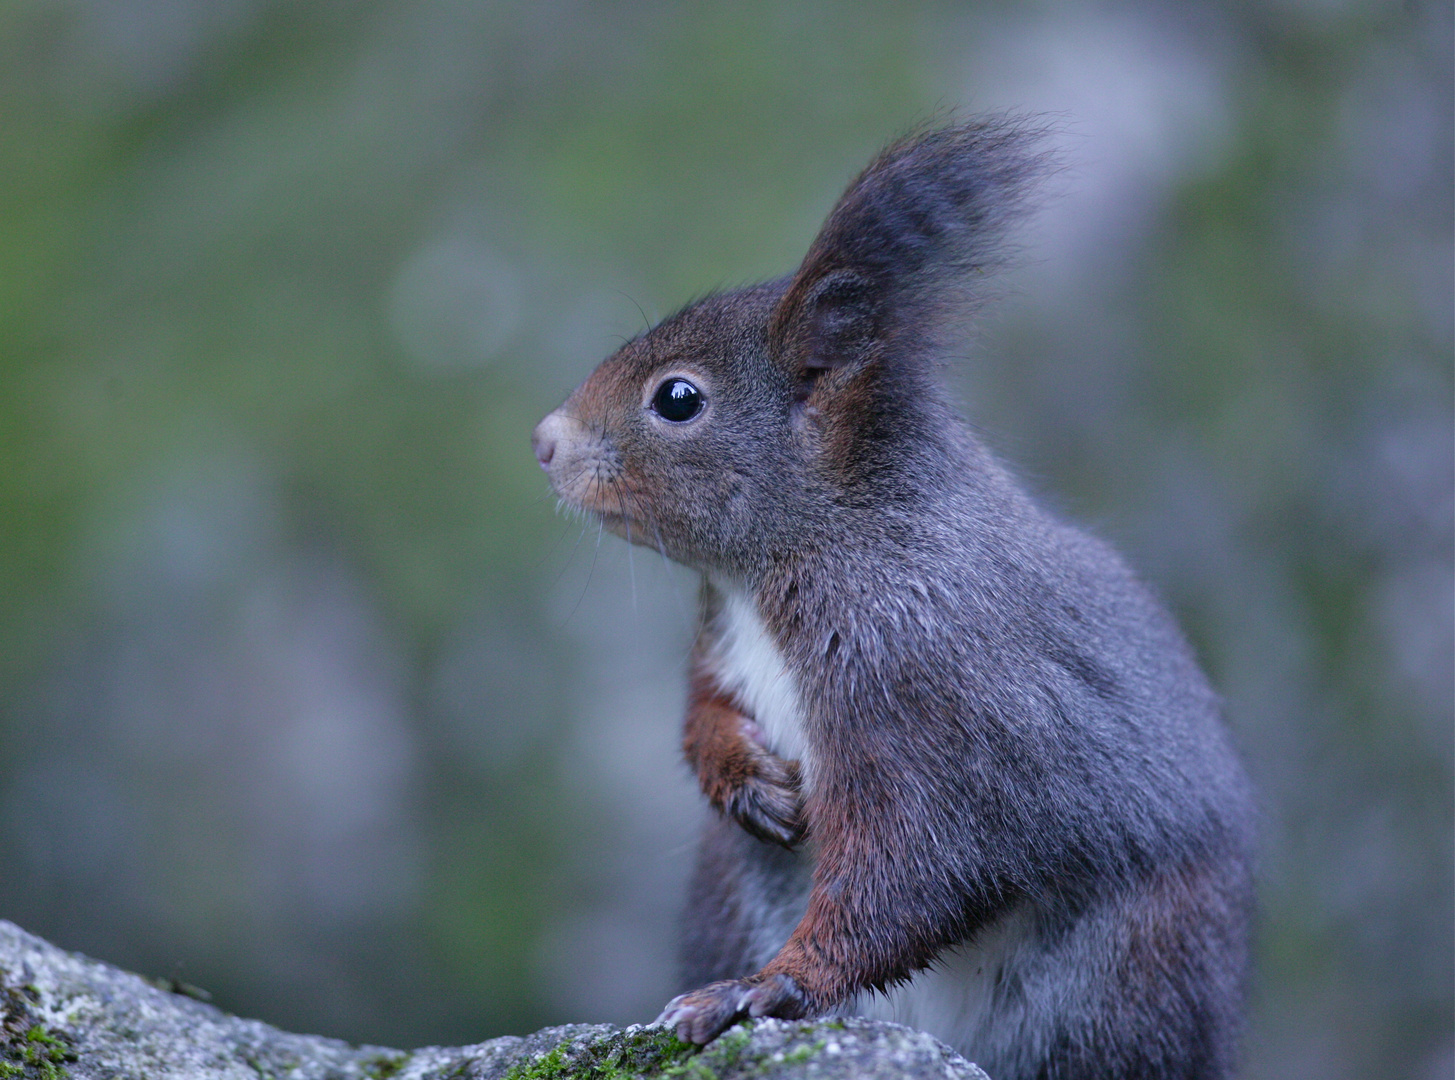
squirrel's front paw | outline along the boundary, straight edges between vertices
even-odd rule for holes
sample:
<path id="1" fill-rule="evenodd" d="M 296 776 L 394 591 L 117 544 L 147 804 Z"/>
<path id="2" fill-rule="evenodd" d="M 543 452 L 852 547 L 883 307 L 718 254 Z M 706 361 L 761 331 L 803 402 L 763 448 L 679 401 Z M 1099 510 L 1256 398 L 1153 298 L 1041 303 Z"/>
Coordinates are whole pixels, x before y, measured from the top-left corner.
<path id="1" fill-rule="evenodd" d="M 761 840 L 778 844 L 791 849 L 803 838 L 806 825 L 803 814 L 800 767 L 797 761 L 784 760 L 764 750 L 759 750 L 751 756 L 751 769 L 723 792 L 720 809 L 732 817 L 749 833 Z"/>
<path id="2" fill-rule="evenodd" d="M 737 1020 L 747 1017 L 773 1016 L 785 1019 L 796 1019 L 808 1014 L 807 1001 L 794 980 L 785 975 L 775 974 L 762 979 L 729 980 L 711 983 L 697 990 L 680 995 L 670 1001 L 655 1023 L 673 1028 L 679 1040 L 701 1045 L 709 1042 Z"/>

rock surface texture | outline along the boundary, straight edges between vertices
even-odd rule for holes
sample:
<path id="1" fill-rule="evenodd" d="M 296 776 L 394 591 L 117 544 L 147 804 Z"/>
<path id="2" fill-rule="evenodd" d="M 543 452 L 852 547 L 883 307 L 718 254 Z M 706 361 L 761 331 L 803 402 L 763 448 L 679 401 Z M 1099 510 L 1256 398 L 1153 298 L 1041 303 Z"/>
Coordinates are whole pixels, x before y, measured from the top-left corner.
<path id="1" fill-rule="evenodd" d="M 0 1079 L 169 1080 L 173 1078 L 276 1080 L 620 1080 L 657 1077 L 705 1080 L 755 1077 L 988 1080 L 983 1072 L 929 1036 L 892 1024 L 853 1019 L 806 1022 L 762 1021 L 732 1029 L 704 1048 L 689 1047 L 661 1028 L 576 1025 L 546 1029 L 525 1037 L 504 1037 L 465 1047 L 404 1051 L 287 1033 L 257 1021 L 236 1018 L 187 995 L 55 947 L 0 920 Z"/>

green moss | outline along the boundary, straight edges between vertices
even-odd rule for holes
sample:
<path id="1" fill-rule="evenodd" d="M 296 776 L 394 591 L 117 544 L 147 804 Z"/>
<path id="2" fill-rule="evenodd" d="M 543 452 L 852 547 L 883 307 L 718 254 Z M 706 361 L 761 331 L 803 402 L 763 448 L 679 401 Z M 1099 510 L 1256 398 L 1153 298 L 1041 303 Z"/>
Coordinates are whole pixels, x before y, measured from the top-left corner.
<path id="1" fill-rule="evenodd" d="M 24 1063 L 36 1069 L 39 1075 L 47 1080 L 70 1075 L 63 1065 L 68 1061 L 74 1061 L 75 1057 L 66 1041 L 49 1032 L 39 1024 L 34 1024 L 25 1033 L 26 1045 L 23 1051 Z"/>
<path id="2" fill-rule="evenodd" d="M 795 1065 L 804 1063 L 818 1054 L 827 1044 L 827 1040 L 820 1040 L 811 1044 L 805 1044 L 785 1054 L 782 1060 L 782 1064 Z"/>
<path id="3" fill-rule="evenodd" d="M 558 1046 L 547 1054 L 531 1062 L 516 1066 L 507 1073 L 503 1080 L 550 1080 L 564 1075 L 565 1056 L 563 1047 Z"/>
<path id="4" fill-rule="evenodd" d="M 362 1063 L 363 1075 L 371 1080 L 389 1080 L 397 1075 L 408 1061 L 410 1055 L 406 1054 L 398 1055 L 379 1055 Z"/>
<path id="5" fill-rule="evenodd" d="M 63 1033 L 47 1028 L 35 1014 L 40 1001 L 40 994 L 33 985 L 13 986 L 4 981 L 5 972 L 0 969 L 0 1079 L 25 1078 L 29 1080 L 63 1080 L 71 1075 L 65 1065 L 77 1059 L 69 1040 Z"/>
<path id="6" fill-rule="evenodd" d="M 748 1023 L 734 1028 L 703 1048 L 679 1041 L 673 1033 L 660 1029 L 643 1029 L 584 1041 L 567 1041 L 529 1062 L 520 1063 L 507 1073 L 504 1080 L 687 1080 L 715 1080 L 728 1072 L 741 1072 L 742 1060 L 751 1042 L 752 1024 Z M 762 1061 L 762 1067 L 774 1073 L 806 1063 L 823 1049 L 826 1039 L 795 1046 L 780 1057 Z"/>
<path id="7" fill-rule="evenodd" d="M 657 1029 L 645 1029 L 588 1040 L 583 1043 L 568 1042 L 556 1047 L 541 1057 L 515 1066 L 503 1080 L 562 1080 L 569 1077 L 573 1080 L 638 1080 L 642 1078 L 711 1077 L 713 1072 L 695 1074 L 688 1071 L 701 1054 L 697 1047 L 681 1042 L 672 1033 Z"/>
<path id="8" fill-rule="evenodd" d="M 750 1041 L 752 1025 L 748 1023 L 728 1031 L 704 1048 L 699 1055 L 675 1065 L 664 1071 L 663 1076 L 688 1080 L 716 1080 L 722 1069 L 736 1065 Z M 675 1036 L 669 1036 L 676 1042 Z"/>

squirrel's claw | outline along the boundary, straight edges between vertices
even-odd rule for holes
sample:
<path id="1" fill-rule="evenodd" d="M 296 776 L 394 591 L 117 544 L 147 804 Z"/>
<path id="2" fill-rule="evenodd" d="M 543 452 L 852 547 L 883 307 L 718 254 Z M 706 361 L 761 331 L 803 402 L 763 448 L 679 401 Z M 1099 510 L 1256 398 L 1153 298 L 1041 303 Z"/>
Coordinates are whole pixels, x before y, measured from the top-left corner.
<path id="1" fill-rule="evenodd" d="M 709 1042 L 738 1020 L 750 1017 L 774 1016 L 785 1019 L 797 1019 L 807 1014 L 807 1002 L 794 980 L 785 975 L 775 974 L 762 979 L 728 980 L 713 983 L 672 999 L 654 1023 L 672 1028 L 681 1041 L 701 1045 Z"/>
<path id="2" fill-rule="evenodd" d="M 748 1015 L 747 985 L 739 980 L 728 980 L 710 984 L 698 990 L 680 995 L 669 1002 L 655 1023 L 674 1029 L 677 1036 L 682 1042 L 700 1044 L 709 1042 L 739 1018 Z"/>
<path id="3" fill-rule="evenodd" d="M 792 849 L 804 838 L 806 824 L 802 805 L 800 772 L 798 761 L 786 761 L 763 751 L 756 760 L 756 771 L 736 785 L 728 794 L 722 809 L 756 838 Z"/>

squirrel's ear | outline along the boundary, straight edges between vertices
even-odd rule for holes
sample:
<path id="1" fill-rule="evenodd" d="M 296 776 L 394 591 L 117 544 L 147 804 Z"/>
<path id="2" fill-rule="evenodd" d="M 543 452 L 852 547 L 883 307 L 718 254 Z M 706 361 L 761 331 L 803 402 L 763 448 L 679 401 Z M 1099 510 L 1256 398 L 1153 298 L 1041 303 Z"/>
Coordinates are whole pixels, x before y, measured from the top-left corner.
<path id="1" fill-rule="evenodd" d="M 998 119 L 913 133 L 888 147 L 854 181 L 835 206 L 775 310 L 770 328 L 775 358 L 808 386 L 824 371 L 892 357 L 910 363 L 934 355 L 947 332 L 975 306 L 984 272 L 1002 261 L 1004 226 L 1024 205 L 1028 183 L 1045 170 L 1044 157 L 1033 150 L 1039 133 L 1018 120 Z"/>

